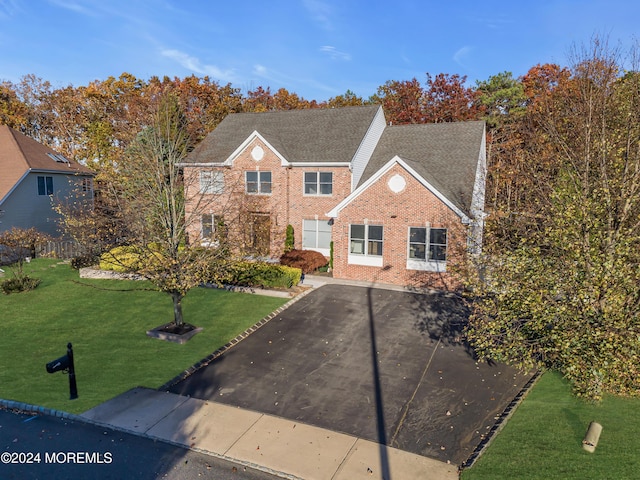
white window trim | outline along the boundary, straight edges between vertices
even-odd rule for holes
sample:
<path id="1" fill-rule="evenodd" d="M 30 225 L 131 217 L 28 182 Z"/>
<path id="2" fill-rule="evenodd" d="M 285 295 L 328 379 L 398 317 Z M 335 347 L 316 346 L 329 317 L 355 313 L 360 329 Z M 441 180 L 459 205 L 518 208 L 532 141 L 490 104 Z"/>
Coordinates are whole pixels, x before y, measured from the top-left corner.
<path id="1" fill-rule="evenodd" d="M 223 193 L 224 189 L 224 174 L 222 171 L 210 170 L 200 170 L 199 181 L 200 193 L 205 194 L 219 194 Z M 203 177 L 209 176 L 208 180 Z"/>
<path id="2" fill-rule="evenodd" d="M 273 191 L 273 173 L 270 171 L 255 170 L 251 171 L 245 171 L 245 193 L 248 195 L 271 195 Z M 254 172 L 257 173 L 257 192 L 249 192 L 247 187 L 248 187 L 247 175 Z M 262 183 L 260 179 L 262 173 L 269 173 L 271 176 L 271 181 L 269 182 L 270 188 L 270 192 L 262 192 L 261 187 Z"/>
<path id="3" fill-rule="evenodd" d="M 322 254 L 327 257 L 330 256 L 330 248 L 313 247 L 309 247 L 304 245 L 304 234 L 305 230 L 304 225 L 305 221 L 311 221 L 316 222 L 315 237 L 315 244 L 318 245 L 318 234 L 319 236 L 318 222 L 329 222 L 329 220 L 319 219 L 302 219 L 302 249 L 316 251 Z M 331 233 L 333 236 L 333 229 L 331 229 Z"/>
<path id="4" fill-rule="evenodd" d="M 348 260 L 348 264 L 381 267 L 383 266 L 383 255 L 372 255 L 368 254 L 369 230 L 369 226 L 379 226 L 383 228 L 382 246 L 384 251 L 385 236 L 384 235 L 384 225 L 361 223 L 359 224 L 349 224 L 349 229 Z M 359 254 L 351 253 L 351 238 L 352 240 L 351 231 L 352 225 L 365 225 L 364 254 Z"/>
<path id="5" fill-rule="evenodd" d="M 329 197 L 333 196 L 333 187 L 334 183 L 333 178 L 333 171 L 319 171 L 307 171 L 303 172 L 303 180 L 302 184 L 303 196 L 307 196 L 316 197 L 318 196 L 323 197 Z M 331 194 L 325 194 L 321 193 L 320 183 L 320 174 L 331 174 Z M 312 173 L 316 175 L 316 180 L 315 184 L 317 193 L 306 193 L 306 187 L 307 183 L 305 179 L 307 173 Z"/>
<path id="6" fill-rule="evenodd" d="M 406 269 L 409 270 L 428 271 L 433 272 L 446 272 L 447 261 L 440 261 L 427 259 L 423 260 L 408 257 L 410 254 L 410 234 L 411 228 L 423 228 L 426 230 L 425 235 L 425 256 L 428 255 L 430 244 L 430 233 L 431 227 L 411 226 L 407 228 L 407 234 Z M 443 227 L 436 227 L 447 231 L 447 238 L 446 251 L 448 257 L 448 229 Z"/>
<path id="7" fill-rule="evenodd" d="M 217 226 L 221 215 L 213 214 L 205 214 L 207 213 L 201 215 L 200 236 L 200 242 L 202 246 L 209 247 L 218 247 L 221 243 L 216 239 L 211 238 L 216 236 Z M 206 237 L 204 234 L 204 223 L 202 219 L 205 215 L 211 217 L 212 233 L 211 237 Z"/>

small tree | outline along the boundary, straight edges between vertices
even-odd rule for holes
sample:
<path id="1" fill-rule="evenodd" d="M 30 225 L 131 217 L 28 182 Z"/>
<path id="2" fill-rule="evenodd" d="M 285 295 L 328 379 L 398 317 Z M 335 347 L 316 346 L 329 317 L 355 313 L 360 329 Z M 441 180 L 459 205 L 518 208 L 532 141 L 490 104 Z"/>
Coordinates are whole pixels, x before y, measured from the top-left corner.
<path id="1" fill-rule="evenodd" d="M 47 235 L 38 231 L 35 228 L 25 229 L 13 227 L 10 230 L 0 233 L 0 255 L 11 265 L 13 278 L 6 280 L 2 283 L 2 288 L 5 293 L 9 293 L 13 291 L 22 291 L 34 289 L 39 284 L 39 280 L 28 276 L 24 271 L 24 265 L 26 258 L 34 256 L 37 248 L 51 239 Z"/>
<path id="2" fill-rule="evenodd" d="M 293 226 L 289 224 L 286 228 L 286 234 L 284 250 L 285 253 L 292 251 L 294 248 L 294 230 Z"/>
<path id="3" fill-rule="evenodd" d="M 152 124 L 141 131 L 129 149 L 126 160 L 121 167 L 119 179 L 121 184 L 118 192 L 123 219 L 127 226 L 129 243 L 135 246 L 142 260 L 129 265 L 130 270 L 150 280 L 159 290 L 168 294 L 172 298 L 175 326 L 183 327 L 182 300 L 189 290 L 207 280 L 212 270 L 211 265 L 227 250 L 222 246 L 206 248 L 190 245 L 187 236 L 187 231 L 190 224 L 196 221 L 198 206 L 191 212 L 186 212 L 183 173 L 180 165 L 192 147 L 192 141 L 188 134 L 187 121 L 174 94 L 168 92 L 160 100 Z M 118 262 L 116 255 L 108 261 Z"/>

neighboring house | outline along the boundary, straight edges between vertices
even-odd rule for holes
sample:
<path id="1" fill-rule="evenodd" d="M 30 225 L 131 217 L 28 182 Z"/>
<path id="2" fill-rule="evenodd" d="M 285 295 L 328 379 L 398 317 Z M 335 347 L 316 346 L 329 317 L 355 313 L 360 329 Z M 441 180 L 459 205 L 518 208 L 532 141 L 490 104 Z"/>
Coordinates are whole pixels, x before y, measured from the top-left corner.
<path id="1" fill-rule="evenodd" d="M 482 237 L 485 169 L 485 126 L 482 121 L 423 125 L 387 126 L 382 108 L 377 106 L 256 113 L 231 114 L 195 148 L 183 165 L 189 214 L 195 213 L 199 221 L 191 228 L 190 237 L 205 243 L 214 236 L 219 225 L 226 224 L 227 233 L 236 233 L 234 243 L 252 254 L 277 258 L 283 253 L 286 227 L 290 224 L 294 229 L 296 248 L 316 250 L 328 257 L 333 242 L 333 275 L 340 278 L 373 281 L 404 285 L 445 287 L 449 285 L 448 265 L 468 248 L 479 249 Z"/>
<path id="2" fill-rule="evenodd" d="M 56 201 L 64 202 L 77 198 L 78 193 L 92 199 L 93 189 L 93 174 L 91 170 L 75 162 L 69 160 L 48 147 L 4 125 L 0 125 L 0 232 L 16 227 L 27 229 L 33 227 L 42 232 L 57 238 L 60 234 L 58 222 L 60 217 L 53 207 Z"/>

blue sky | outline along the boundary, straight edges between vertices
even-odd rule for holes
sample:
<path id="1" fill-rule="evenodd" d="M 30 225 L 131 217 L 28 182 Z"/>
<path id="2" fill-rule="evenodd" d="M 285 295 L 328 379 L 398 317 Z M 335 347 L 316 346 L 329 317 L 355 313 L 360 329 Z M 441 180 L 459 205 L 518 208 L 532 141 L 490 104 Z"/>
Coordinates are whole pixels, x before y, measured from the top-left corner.
<path id="1" fill-rule="evenodd" d="M 0 79 L 17 83 L 24 74 L 33 74 L 51 82 L 54 87 L 78 86 L 127 72 L 147 81 L 151 76 L 208 76 L 223 85 L 229 83 L 243 91 L 270 86 L 273 92 L 282 87 L 309 100 L 325 100 L 350 90 L 366 99 L 388 80 L 409 80 L 415 77 L 424 84 L 427 72 L 466 75 L 469 85 L 506 70 L 519 77 L 535 64 L 552 62 L 567 65 L 571 46 L 588 44 L 593 34 L 608 37 L 609 43 L 627 48 L 637 39 L 640 2 L 633 0 L 541 0 L 534 1 L 422 0 L 220 0 L 0 0 Z"/>

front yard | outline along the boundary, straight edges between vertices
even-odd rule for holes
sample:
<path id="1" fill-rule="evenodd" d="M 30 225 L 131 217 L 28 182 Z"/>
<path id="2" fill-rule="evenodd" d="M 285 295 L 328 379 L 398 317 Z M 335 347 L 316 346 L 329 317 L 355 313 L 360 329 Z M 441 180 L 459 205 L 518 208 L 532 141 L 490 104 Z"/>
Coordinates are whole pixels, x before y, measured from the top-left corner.
<path id="1" fill-rule="evenodd" d="M 158 387 L 200 360 L 285 303 L 285 299 L 206 289 L 193 289 L 184 300 L 185 320 L 205 329 L 186 344 L 180 345 L 146 337 L 146 330 L 172 320 L 171 301 L 167 295 L 153 291 L 147 282 L 79 279 L 78 272 L 57 260 L 39 259 L 26 266 L 29 274 L 42 279 L 40 286 L 31 292 L 0 296 L 0 398 L 19 401 L 74 413 L 80 413 L 135 386 Z M 571 396 L 568 385 L 555 373 L 544 374 L 503 429 L 472 468 L 462 471 L 461 480 L 504 479 L 581 479 L 585 478 L 616 479 L 639 478 L 640 464 L 640 399 L 606 397 L 600 405 L 592 405 Z M 67 342 L 73 343 L 79 398 L 69 401 L 68 377 L 62 373 L 48 374 L 45 369 L 46 363 L 65 354 Z M 591 420 L 604 426 L 598 447 L 593 455 L 582 449 L 581 442 Z"/>
<path id="2" fill-rule="evenodd" d="M 19 401 L 78 414 L 135 386 L 158 387 L 208 355 L 285 303 L 286 299 L 198 288 L 189 292 L 183 303 L 185 321 L 205 329 L 187 343 L 180 345 L 147 337 L 145 331 L 173 320 L 172 302 L 168 295 L 154 291 L 148 282 L 79 279 L 78 272 L 58 260 L 39 259 L 27 265 L 25 269 L 30 275 L 41 279 L 42 283 L 34 291 L 0 296 L 0 398 Z M 79 399 L 69 400 L 68 377 L 62 373 L 48 374 L 45 368 L 46 363 L 66 354 L 67 342 L 73 343 Z M 8 277 L 9 268 L 3 267 Z"/>
<path id="3" fill-rule="evenodd" d="M 601 404 L 589 404 L 571 395 L 569 385 L 556 373 L 546 373 L 541 378 L 485 452 L 471 469 L 462 472 L 461 480 L 530 479 L 561 479 L 565 480 L 600 479 L 622 480 L 640 478 L 640 399 L 605 397 Z M 598 445 L 594 453 L 584 451 L 581 444 L 590 421 L 599 422 L 603 428 Z"/>

